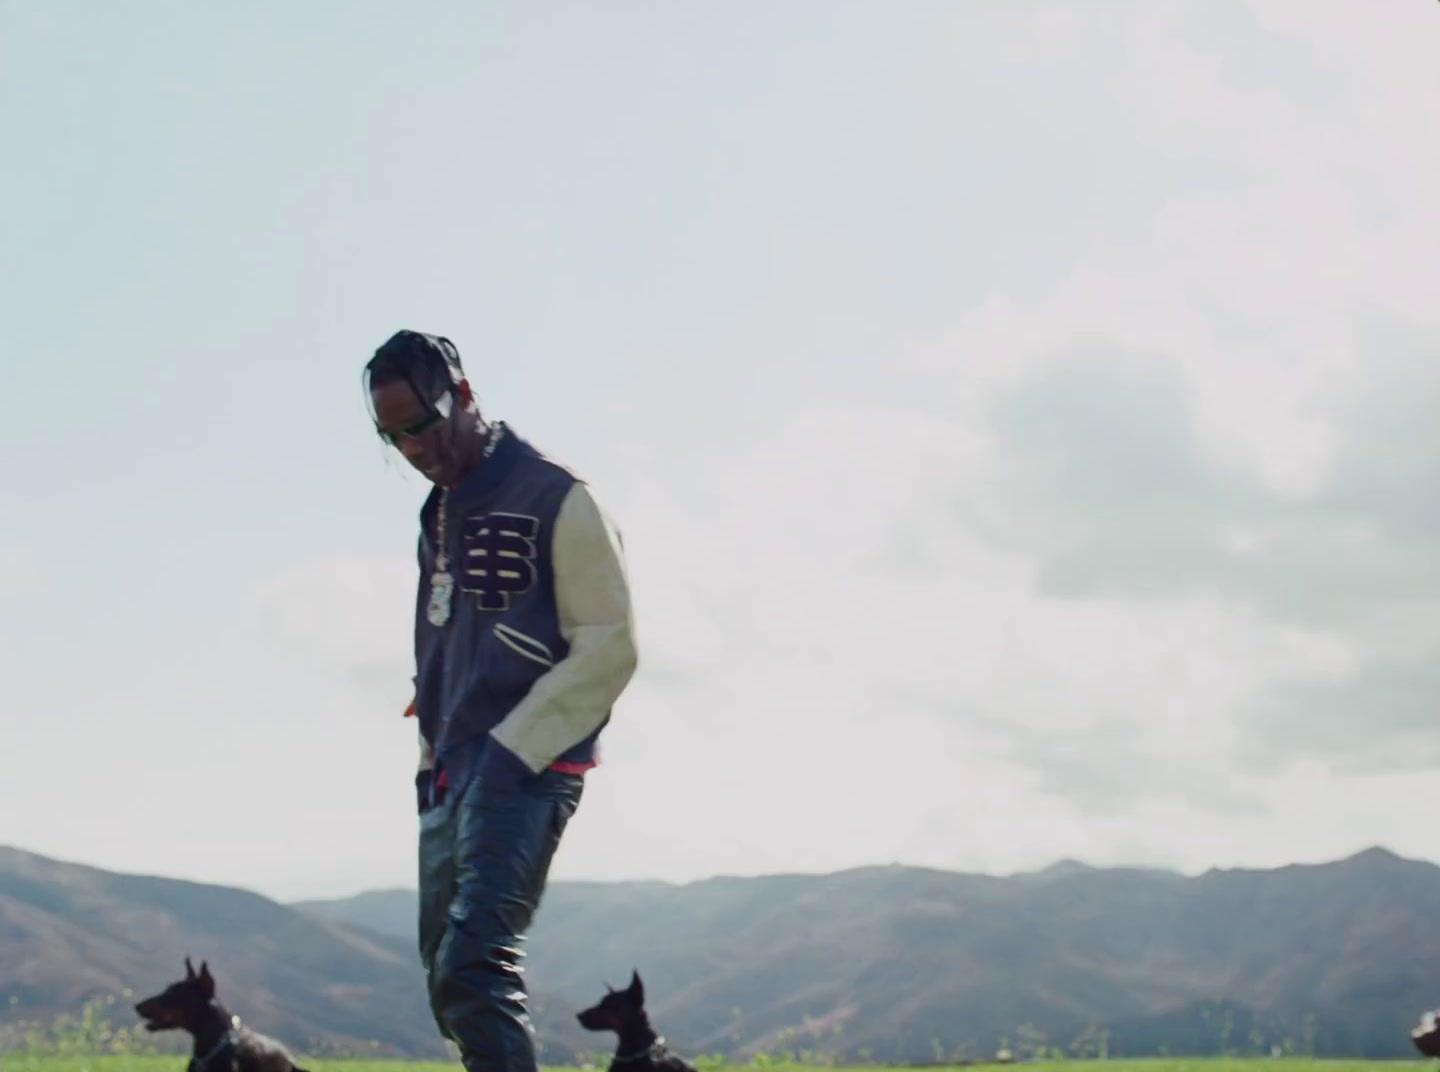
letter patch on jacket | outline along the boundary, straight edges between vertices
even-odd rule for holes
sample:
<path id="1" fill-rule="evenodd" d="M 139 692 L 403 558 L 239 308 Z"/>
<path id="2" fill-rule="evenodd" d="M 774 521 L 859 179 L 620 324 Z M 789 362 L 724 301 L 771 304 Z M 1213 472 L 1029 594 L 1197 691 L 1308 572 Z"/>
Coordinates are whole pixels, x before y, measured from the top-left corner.
<path id="1" fill-rule="evenodd" d="M 527 592 L 537 578 L 535 563 L 540 522 L 534 517 L 505 513 L 466 517 L 462 526 L 461 543 L 463 559 L 460 586 L 463 591 L 474 595 L 479 609 L 502 612 L 508 609 L 511 596 Z"/>

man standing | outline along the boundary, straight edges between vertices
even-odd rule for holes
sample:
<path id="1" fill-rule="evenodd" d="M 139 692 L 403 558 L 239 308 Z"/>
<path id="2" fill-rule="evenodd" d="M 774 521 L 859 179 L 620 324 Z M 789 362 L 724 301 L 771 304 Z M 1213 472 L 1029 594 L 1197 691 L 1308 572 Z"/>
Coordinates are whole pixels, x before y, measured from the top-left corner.
<path id="1" fill-rule="evenodd" d="M 376 431 L 435 485 L 421 508 L 415 635 L 416 679 L 412 708 L 420 729 L 419 945 L 434 1015 L 442 1033 L 457 1043 L 468 1072 L 536 1072 L 537 1064 L 521 966 L 525 937 L 542 895 L 553 853 L 582 796 L 584 771 L 595 765 L 597 738 L 637 664 L 632 615 L 620 540 L 583 481 L 542 455 L 502 423 L 483 421 L 454 344 L 444 338 L 403 330 L 384 343 L 365 367 Z"/>

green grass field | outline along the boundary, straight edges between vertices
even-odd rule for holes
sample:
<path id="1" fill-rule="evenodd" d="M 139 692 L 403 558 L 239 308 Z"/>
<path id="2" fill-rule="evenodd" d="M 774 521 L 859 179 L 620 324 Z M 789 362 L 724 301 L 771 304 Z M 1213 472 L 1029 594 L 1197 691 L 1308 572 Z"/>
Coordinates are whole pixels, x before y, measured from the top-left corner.
<path id="1" fill-rule="evenodd" d="M 1369 1072 L 1430 1068 L 1425 1061 L 1313 1060 L 1287 1059 L 1159 1059 L 1095 1061 L 1041 1061 L 1048 1072 L 1190 1072 Z M 4 1072 L 183 1072 L 184 1057 L 79 1056 L 47 1057 L 0 1056 L 0 1069 Z M 459 1064 L 420 1062 L 325 1060 L 305 1060 L 309 1072 L 439 1072 L 443 1069 L 460 1070 Z M 829 1068 L 767 1061 L 764 1066 L 744 1065 L 726 1066 L 706 1062 L 701 1066 L 703 1072 L 731 1067 L 744 1070 L 760 1067 L 769 1072 L 835 1072 Z M 883 1072 L 884 1065 L 865 1070 L 860 1066 L 846 1066 L 846 1072 Z M 927 1066 L 924 1072 L 946 1072 L 940 1066 Z"/>

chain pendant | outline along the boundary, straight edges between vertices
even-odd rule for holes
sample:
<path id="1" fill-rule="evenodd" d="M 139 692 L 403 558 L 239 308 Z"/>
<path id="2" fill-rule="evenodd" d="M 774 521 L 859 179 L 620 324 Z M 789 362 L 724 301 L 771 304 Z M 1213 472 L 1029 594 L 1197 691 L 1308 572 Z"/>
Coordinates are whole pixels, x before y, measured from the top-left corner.
<path id="1" fill-rule="evenodd" d="M 448 569 L 447 516 L 449 489 L 442 489 L 437 512 L 437 546 L 436 571 L 432 574 L 430 592 L 427 608 L 427 619 L 435 627 L 442 627 L 449 621 L 454 590 L 454 579 Z M 496 422 L 491 429 L 481 456 L 487 459 L 492 455 L 507 430 L 502 422 Z"/>
<path id="2" fill-rule="evenodd" d="M 444 626 L 450 618 L 454 581 L 449 571 L 443 568 L 432 574 L 430 594 L 427 610 L 427 617 L 430 623 L 437 627 Z"/>

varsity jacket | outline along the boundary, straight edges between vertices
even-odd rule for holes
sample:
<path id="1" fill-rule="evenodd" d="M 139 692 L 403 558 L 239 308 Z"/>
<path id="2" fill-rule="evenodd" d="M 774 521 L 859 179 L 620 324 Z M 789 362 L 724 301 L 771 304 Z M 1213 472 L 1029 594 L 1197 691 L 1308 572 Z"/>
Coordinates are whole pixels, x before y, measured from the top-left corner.
<path id="1" fill-rule="evenodd" d="M 478 769 L 492 777 L 517 778 L 553 767 L 579 771 L 596 763 L 598 737 L 638 664 L 632 612 L 620 537 L 584 482 L 505 428 L 492 454 L 448 495 L 444 528 L 449 571 L 455 580 L 449 621 L 437 627 L 426 616 L 438 548 L 440 488 L 433 489 L 421 509 L 414 647 L 416 670 L 413 710 L 419 721 L 422 775 L 438 765 L 454 783 L 456 772 Z"/>

